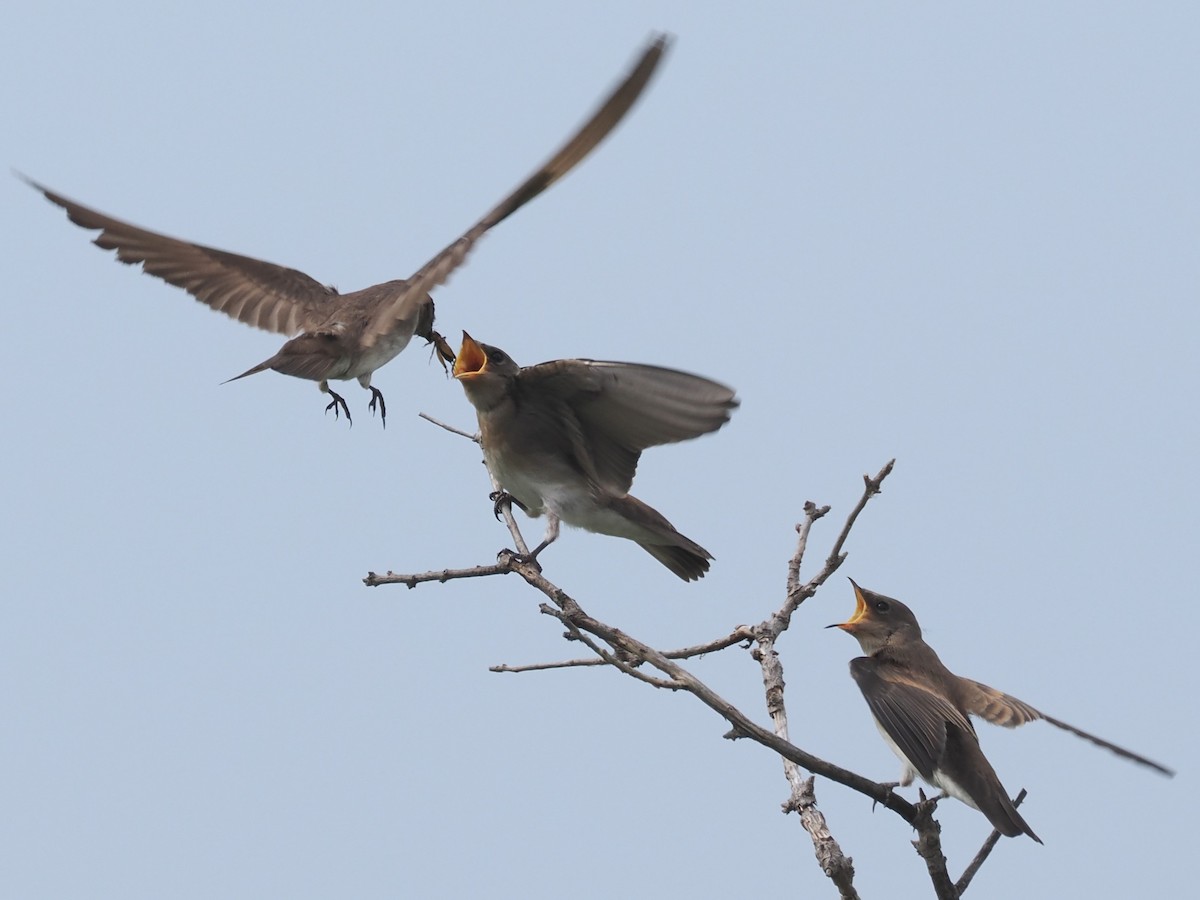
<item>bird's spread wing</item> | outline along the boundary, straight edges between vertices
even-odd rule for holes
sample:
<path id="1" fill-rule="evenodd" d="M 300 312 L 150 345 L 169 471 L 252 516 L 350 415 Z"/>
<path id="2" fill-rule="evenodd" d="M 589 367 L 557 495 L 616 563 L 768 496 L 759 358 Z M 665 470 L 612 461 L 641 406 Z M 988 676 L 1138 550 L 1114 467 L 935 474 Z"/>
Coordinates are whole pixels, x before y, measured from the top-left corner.
<path id="1" fill-rule="evenodd" d="M 1020 700 L 981 683 L 964 679 L 971 688 L 966 699 L 968 712 L 995 724 L 1012 728 L 1036 720 L 1041 719 L 1122 757 L 1155 770 L 1169 777 L 1174 777 L 1174 770 L 1118 745 L 1043 713 Z"/>
<path id="2" fill-rule="evenodd" d="M 290 335 L 321 321 L 336 293 L 302 272 L 270 263 L 169 237 L 134 226 L 91 209 L 26 178 L 28 183 L 66 211 L 70 220 L 83 228 L 101 231 L 93 242 L 105 250 L 116 250 L 118 260 L 128 264 L 141 264 L 145 272 L 183 289 L 212 308 L 249 325 L 278 333 Z"/>
<path id="3" fill-rule="evenodd" d="M 966 689 L 964 693 L 964 704 L 968 712 L 996 725 L 1012 728 L 1043 717 L 1038 710 L 1018 699 L 989 686 L 969 679 L 963 679 Z"/>
<path id="4" fill-rule="evenodd" d="M 587 156 L 613 129 L 631 108 L 645 88 L 664 54 L 667 44 L 666 35 L 659 35 L 647 47 L 632 70 L 585 123 L 548 161 L 455 241 L 438 253 L 409 279 L 408 290 L 376 313 L 363 338 L 364 346 L 369 347 L 395 327 L 397 322 L 406 318 L 406 309 L 429 291 L 446 282 L 452 272 L 463 263 L 475 244 L 485 233 L 553 184 Z"/>
<path id="5" fill-rule="evenodd" d="M 521 379 L 524 384 L 562 399 L 569 405 L 579 423 L 598 480 L 612 490 L 622 494 L 630 489 L 641 451 L 647 447 L 689 439 L 715 431 L 728 421 L 737 403 L 732 389 L 708 379 L 674 370 L 645 365 L 579 359 L 554 361 L 522 369 Z"/>
<path id="6" fill-rule="evenodd" d="M 905 679 L 869 657 L 861 657 L 850 661 L 851 674 L 859 686 L 875 719 L 915 769 L 926 781 L 930 780 L 945 750 L 948 727 L 957 729 L 974 739 L 974 731 L 968 719 L 943 697 L 912 681 Z"/>

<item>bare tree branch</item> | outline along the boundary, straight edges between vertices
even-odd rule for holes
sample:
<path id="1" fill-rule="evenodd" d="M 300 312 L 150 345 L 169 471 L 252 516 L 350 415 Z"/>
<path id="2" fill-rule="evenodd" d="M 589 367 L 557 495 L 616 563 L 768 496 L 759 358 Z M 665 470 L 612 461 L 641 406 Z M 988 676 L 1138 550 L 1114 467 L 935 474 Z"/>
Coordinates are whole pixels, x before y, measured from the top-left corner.
<path id="1" fill-rule="evenodd" d="M 779 738 L 789 740 L 788 720 L 784 698 L 785 684 L 782 665 L 775 647 L 778 637 L 789 627 L 793 613 L 840 565 L 845 556 L 840 550 L 856 517 L 872 496 L 879 492 L 881 483 L 891 471 L 894 460 L 886 465 L 874 479 L 864 476 L 866 488 L 860 501 L 848 518 L 836 545 L 820 571 L 805 585 L 800 585 L 800 570 L 813 524 L 831 510 L 829 506 L 819 506 L 808 500 L 804 505 L 805 520 L 796 526 L 798 536 L 797 549 L 789 563 L 784 602 L 780 609 L 754 629 L 752 656 L 760 664 L 768 713 Z M 801 823 L 811 837 L 819 864 L 845 898 L 858 897 L 853 885 L 853 865 L 830 833 L 823 815 L 816 807 L 813 778 L 805 778 L 795 762 L 785 757 L 783 761 L 784 773 L 791 790 L 791 797 L 784 805 L 785 812 L 792 810 L 801 813 Z"/>
<path id="2" fill-rule="evenodd" d="M 470 433 L 457 428 L 441 421 L 423 412 L 419 412 L 419 417 L 449 432 L 466 438 L 477 444 L 481 444 L 481 438 L 478 432 L 474 433 Z"/>
<path id="3" fill-rule="evenodd" d="M 937 799 L 927 800 L 923 791 L 919 791 L 920 801 L 916 806 L 917 816 L 912 822 L 918 833 L 918 839 L 912 842 L 915 849 L 925 862 L 936 896 L 941 900 L 958 900 L 958 893 L 949 875 L 946 862 L 940 841 L 941 825 L 932 817 L 937 805 Z"/>
<path id="4" fill-rule="evenodd" d="M 787 595 L 789 599 L 800 593 L 800 569 L 807 544 L 808 535 L 814 522 L 828 513 L 831 508 L 827 505 L 818 508 L 812 501 L 806 501 L 803 508 L 806 520 L 795 527 L 799 535 L 797 551 L 789 562 L 787 582 Z"/>
<path id="5" fill-rule="evenodd" d="M 663 655 L 669 659 L 685 659 L 704 655 L 736 644 L 753 640 L 754 632 L 750 627 L 742 625 L 736 628 L 730 635 L 702 644 L 669 651 L 663 651 Z M 590 667 L 608 665 L 605 659 L 590 657 L 563 661 L 517 665 L 499 664 L 490 667 L 489 671 L 501 673 L 516 673 L 578 667 Z"/>
<path id="6" fill-rule="evenodd" d="M 671 690 L 680 690 L 685 688 L 674 680 L 666 680 L 653 677 L 637 670 L 636 666 L 621 658 L 623 654 L 606 651 L 580 630 L 566 613 L 548 604 L 541 604 L 539 608 L 542 613 L 557 618 L 569 629 L 569 638 L 583 643 L 595 652 L 603 663 L 614 666 L 626 674 L 655 687 Z"/>
<path id="7" fill-rule="evenodd" d="M 784 806 L 784 812 L 798 812 L 803 826 L 811 836 L 816 857 L 824 873 L 836 886 L 842 900 L 858 900 L 859 896 L 853 885 L 854 868 L 852 859 L 843 854 L 839 845 L 829 831 L 823 816 L 816 808 L 816 799 L 813 791 L 814 777 L 810 776 L 802 782 L 799 793 L 794 791 L 792 797 Z"/>
<path id="8" fill-rule="evenodd" d="M 754 636 L 754 631 L 750 626 L 740 625 L 731 634 L 705 643 L 666 652 L 662 654 L 670 659 L 684 659 L 702 656 L 740 643 L 752 641 Z"/>
<path id="9" fill-rule="evenodd" d="M 918 831 L 914 846 L 924 860 L 936 893 L 941 900 L 959 897 L 995 845 L 998 835 L 992 835 L 956 884 L 950 880 L 940 842 L 940 824 L 933 818 L 936 802 L 924 800 L 915 806 L 893 792 L 890 785 L 879 784 L 813 755 L 791 743 L 784 697 L 783 667 L 775 647 L 778 637 L 789 627 L 793 613 L 838 569 L 846 557 L 844 547 L 855 521 L 893 469 L 894 461 L 889 461 L 874 477 L 864 476 L 864 492 L 848 516 L 820 570 L 803 584 L 799 575 L 813 524 L 829 512 L 829 507 L 806 502 L 803 521 L 797 525 L 797 551 L 789 563 L 785 599 L 780 608 L 758 626 L 738 626 L 731 633 L 711 641 L 667 652 L 659 651 L 616 628 L 589 616 L 570 595 L 544 577 L 539 564 L 528 558 L 524 542 L 510 509 L 500 506 L 520 551 L 502 550 L 495 565 L 435 571 L 411 575 L 370 573 L 364 581 L 369 585 L 401 583 L 411 587 L 424 582 L 515 573 L 550 600 L 540 610 L 564 623 L 567 639 L 581 641 L 596 657 L 516 666 L 496 665 L 490 671 L 517 672 L 601 665 L 611 667 L 659 689 L 689 692 L 731 724 L 729 737 L 753 739 L 781 757 L 791 793 L 782 810 L 796 813 L 812 840 L 817 861 L 845 900 L 857 900 L 853 862 L 843 853 L 816 804 L 813 776 L 805 776 L 801 769 L 847 786 L 895 812 Z M 768 714 L 772 720 L 772 730 L 761 727 L 678 662 L 741 643 L 745 643 L 761 667 Z M 662 677 L 649 674 L 642 667 L 654 668 Z"/>
<path id="10" fill-rule="evenodd" d="M 976 873 L 995 847 L 1001 836 L 1000 832 L 993 830 L 975 857 L 968 865 L 955 885 L 957 896 L 961 896 L 967 889 Z M 1014 808 L 1020 806 L 1028 793 L 1023 787 L 1013 801 Z"/>
<path id="11" fill-rule="evenodd" d="M 411 589 L 422 583 L 435 581 L 442 583 L 452 580 L 503 574 L 507 574 L 512 570 L 497 564 L 490 566 L 478 566 L 462 569 L 443 569 L 414 574 L 399 574 L 389 571 L 382 576 L 370 571 L 363 581 L 365 585 L 372 587 L 387 584 L 405 584 Z"/>
<path id="12" fill-rule="evenodd" d="M 489 667 L 489 671 L 495 673 L 518 673 L 573 668 L 605 666 L 609 664 L 606 660 L 594 657 L 541 663 L 534 663 L 517 665 L 503 664 L 496 664 Z"/>
<path id="13" fill-rule="evenodd" d="M 914 806 L 892 792 L 888 786 L 874 782 L 810 754 L 758 725 L 689 671 L 668 658 L 662 653 L 618 629 L 596 620 L 585 612 L 571 596 L 545 578 L 536 564 L 503 550 L 498 559 L 498 566 L 509 567 L 551 600 L 577 628 L 601 639 L 610 646 L 654 667 L 697 697 L 729 722 L 738 735 L 752 739 L 809 770 L 860 792 L 912 822 L 916 814 Z"/>
<path id="14" fill-rule="evenodd" d="M 818 508 L 807 502 L 804 509 L 807 520 L 796 528 L 801 534 L 797 555 L 789 567 L 788 603 L 778 614 L 790 621 L 790 614 L 805 600 L 812 596 L 819 587 L 838 569 L 845 558 L 843 548 L 858 517 L 872 497 L 881 492 L 882 483 L 893 470 L 895 463 L 893 458 L 873 477 L 864 475 L 864 492 L 848 516 L 821 570 L 803 586 L 799 586 L 799 559 L 805 551 L 807 531 L 815 520 L 825 515 L 829 507 Z M 791 576 L 793 564 L 796 575 L 794 584 Z"/>
<path id="15" fill-rule="evenodd" d="M 516 544 L 517 552 L 523 555 L 528 555 L 529 551 L 511 510 L 511 498 L 504 502 L 497 502 L 494 508 L 497 513 L 502 516 Z M 481 433 L 470 433 L 449 425 L 421 411 L 419 416 L 429 422 L 449 432 L 468 439 L 481 446 Z M 488 470 L 489 478 L 493 486 L 493 499 L 503 493 L 501 486 L 492 473 Z M 444 338 L 440 340 L 445 344 Z M 438 350 L 442 349 L 440 344 Z"/>

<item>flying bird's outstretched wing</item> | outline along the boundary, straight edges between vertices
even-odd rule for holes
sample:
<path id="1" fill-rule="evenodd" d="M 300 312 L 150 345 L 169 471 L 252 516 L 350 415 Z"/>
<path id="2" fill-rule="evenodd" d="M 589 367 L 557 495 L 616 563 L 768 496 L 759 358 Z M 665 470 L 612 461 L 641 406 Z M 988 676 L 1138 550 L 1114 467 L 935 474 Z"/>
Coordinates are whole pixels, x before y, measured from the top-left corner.
<path id="1" fill-rule="evenodd" d="M 212 308 L 251 326 L 286 335 L 316 326 L 324 317 L 336 292 L 298 270 L 159 234 L 106 215 L 57 193 L 21 174 L 25 181 L 67 212 L 69 220 L 85 229 L 101 231 L 93 241 L 100 248 L 116 251 L 119 261 L 132 265 L 141 264 L 143 271 L 187 292 Z"/>
<path id="2" fill-rule="evenodd" d="M 581 161 L 615 128 L 643 92 L 667 48 L 667 35 L 657 35 L 641 54 L 636 65 L 577 132 L 533 174 L 458 238 L 438 253 L 407 280 L 407 290 L 375 313 L 368 325 L 362 339 L 364 347 L 369 347 L 409 316 L 408 308 L 431 290 L 446 282 L 451 274 L 462 265 L 476 243 L 485 233 L 552 185 Z"/>

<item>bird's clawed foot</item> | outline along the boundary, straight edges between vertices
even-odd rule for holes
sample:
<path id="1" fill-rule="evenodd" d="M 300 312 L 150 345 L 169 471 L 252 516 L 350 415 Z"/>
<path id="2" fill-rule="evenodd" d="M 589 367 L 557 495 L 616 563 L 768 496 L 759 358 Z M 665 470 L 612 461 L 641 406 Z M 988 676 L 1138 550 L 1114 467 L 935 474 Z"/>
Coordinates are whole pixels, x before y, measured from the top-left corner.
<path id="1" fill-rule="evenodd" d="M 352 425 L 352 419 L 347 405 L 343 397 L 331 390 L 327 390 L 332 399 L 325 409 L 326 413 L 332 409 L 335 413 L 335 420 L 339 414 L 339 410 L 347 416 L 348 423 Z"/>
<path id="2" fill-rule="evenodd" d="M 891 799 L 895 788 L 901 786 L 901 782 L 881 782 L 880 785 L 886 789 L 886 799 L 882 801 L 878 799 L 874 799 L 872 805 L 872 812 L 874 812 L 878 802 L 886 802 Z"/>
<path id="3" fill-rule="evenodd" d="M 498 560 L 503 561 L 506 557 L 510 562 L 528 565 L 532 565 L 540 574 L 542 567 L 533 554 L 524 555 L 510 549 L 506 548 L 498 554 Z"/>
<path id="4" fill-rule="evenodd" d="M 493 507 L 494 515 L 497 520 L 501 519 L 502 512 L 506 506 L 510 509 L 514 504 L 527 514 L 528 509 L 522 502 L 506 491 L 498 490 L 489 494 L 489 499 L 493 501 Z"/>
<path id="5" fill-rule="evenodd" d="M 381 421 L 385 429 L 386 427 L 386 405 L 382 393 L 378 388 L 368 385 L 369 390 L 372 392 L 372 399 L 369 404 L 369 408 L 373 415 L 375 413 L 377 404 L 378 404 Z"/>
<path id="6" fill-rule="evenodd" d="M 935 811 L 939 802 L 949 796 L 947 793 L 943 792 L 931 797 L 926 797 L 923 789 L 918 789 L 918 793 L 919 801 L 915 804 L 921 811 L 928 810 L 930 816 Z"/>

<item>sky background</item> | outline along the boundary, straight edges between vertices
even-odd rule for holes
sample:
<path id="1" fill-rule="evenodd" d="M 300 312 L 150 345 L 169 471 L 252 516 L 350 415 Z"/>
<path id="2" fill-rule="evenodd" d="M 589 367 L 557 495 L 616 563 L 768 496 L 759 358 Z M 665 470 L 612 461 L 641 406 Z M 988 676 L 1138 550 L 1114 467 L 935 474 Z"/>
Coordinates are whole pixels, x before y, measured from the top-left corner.
<path id="1" fill-rule="evenodd" d="M 1188 656 L 1200 625 L 1195 585 L 1200 307 L 1200 9 L 1189 3 L 824 4 L 608 3 L 203 4 L 118 3 L 11 6 L 0 32 L 0 159 L 72 198 L 155 230 L 299 268 L 346 291 L 411 273 L 532 170 L 594 106 L 656 29 L 678 38 L 650 90 L 611 139 L 570 176 L 491 233 L 437 298 L 440 328 L 456 344 L 462 327 L 525 363 L 572 356 L 649 362 L 698 372 L 737 387 L 743 405 L 720 434 L 645 454 L 633 490 L 717 557 L 707 579 L 685 585 L 632 543 L 568 530 L 543 559 L 546 574 L 596 616 L 664 649 L 712 639 L 778 608 L 804 500 L 834 506 L 810 538 L 810 575 L 861 491 L 861 478 L 895 456 L 897 467 L 852 534 L 843 570 L 802 609 L 781 643 L 795 743 L 879 781 L 898 773 L 846 668 L 858 644 L 827 626 L 853 611 L 848 577 L 911 605 L 948 666 L 1179 769 L 1171 782 L 1038 722 L 1015 733 L 981 725 L 983 748 L 1043 841 L 1003 840 L 967 896 L 1183 896 L 1194 888 L 1196 672 Z M 788 896 L 834 896 L 796 819 L 779 814 L 788 791 L 778 759 L 754 744 L 721 740 L 728 725 L 696 701 L 599 669 L 498 676 L 487 668 L 577 655 L 517 578 L 366 589 L 365 573 L 487 564 L 511 539 L 493 519 L 478 448 L 416 418 L 420 410 L 473 430 L 463 391 L 416 345 L 375 376 L 390 408 L 386 432 L 366 412 L 367 392 L 345 385 L 356 425 L 325 417 L 314 385 L 272 373 L 220 386 L 282 344 L 116 262 L 17 178 L 2 178 L 0 200 L 8 386 L 3 412 L 0 597 L 0 895 L 27 898 L 727 896 L 750 889 Z M 816 796 L 867 897 L 931 895 L 905 823 L 843 787 L 819 780 Z M 712 687 L 765 724 L 759 666 L 737 648 L 692 663 Z M 990 832 L 981 815 L 950 801 L 939 812 L 955 876 Z"/>

